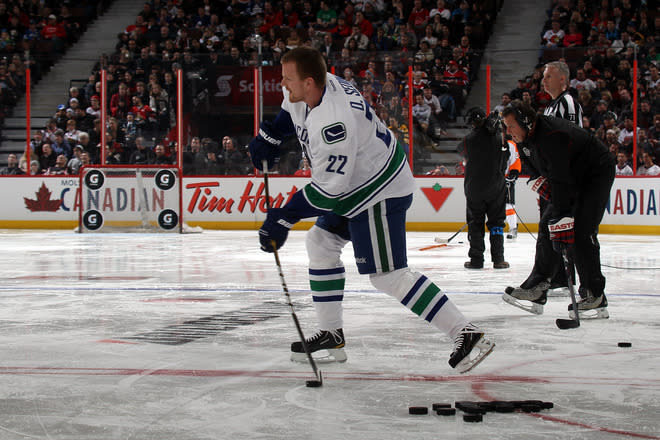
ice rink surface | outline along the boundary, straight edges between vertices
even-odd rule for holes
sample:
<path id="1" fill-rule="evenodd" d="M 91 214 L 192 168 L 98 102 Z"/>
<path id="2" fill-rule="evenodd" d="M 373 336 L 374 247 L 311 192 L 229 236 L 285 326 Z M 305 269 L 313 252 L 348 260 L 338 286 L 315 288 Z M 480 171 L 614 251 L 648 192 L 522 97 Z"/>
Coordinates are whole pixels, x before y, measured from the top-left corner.
<path id="1" fill-rule="evenodd" d="M 258 250 L 256 231 L 207 231 L 197 234 L 77 234 L 65 231 L 0 231 L 2 279 L 0 317 L 0 439 L 105 440 L 153 439 L 166 440 L 241 439 L 507 439 L 660 439 L 660 276 L 659 237 L 600 235 L 610 314 L 609 320 L 583 321 L 579 329 L 558 330 L 554 319 L 567 317 L 568 295 L 550 297 L 543 316 L 532 315 L 502 302 L 501 294 L 506 285 L 519 285 L 531 270 L 535 239 L 525 232 L 504 247 L 511 269 L 470 271 L 463 268 L 468 249 L 464 232 L 448 246 L 422 251 L 437 236 L 447 238 L 451 233 L 408 233 L 409 265 L 435 281 L 474 323 L 484 328 L 497 346 L 490 357 L 468 374 L 460 375 L 447 365 L 452 342 L 391 298 L 374 290 L 365 276 L 357 275 L 350 247 L 344 253 L 348 286 L 344 302 L 347 363 L 322 365 L 324 387 L 307 389 L 304 381 L 314 378 L 309 365 L 289 361 L 289 345 L 297 336 L 272 256 Z M 481 423 L 464 423 L 460 410 L 456 416 L 408 415 L 408 407 L 463 401 L 538 400 L 554 402 L 554 408 L 535 413 L 487 413 Z M 307 336 L 314 334 L 316 322 L 308 288 L 304 232 L 293 231 L 280 255 L 295 307 Z M 631 342 L 631 348 L 618 348 L 618 342 Z"/>

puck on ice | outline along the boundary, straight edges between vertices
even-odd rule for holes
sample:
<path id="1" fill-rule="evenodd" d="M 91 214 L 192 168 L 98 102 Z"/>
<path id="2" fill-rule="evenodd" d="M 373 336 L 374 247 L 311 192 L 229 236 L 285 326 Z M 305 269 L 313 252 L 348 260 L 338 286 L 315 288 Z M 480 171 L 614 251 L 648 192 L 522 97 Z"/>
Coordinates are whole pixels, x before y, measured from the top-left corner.
<path id="1" fill-rule="evenodd" d="M 539 412 L 542 408 L 541 406 L 537 404 L 525 403 L 521 405 L 521 410 L 524 412 L 528 413 L 532 413 Z"/>
<path id="2" fill-rule="evenodd" d="M 480 422 L 483 420 L 483 416 L 480 414 L 466 414 L 463 416 L 463 420 L 466 422 Z"/>
<path id="3" fill-rule="evenodd" d="M 451 408 L 451 404 L 449 403 L 434 403 L 432 404 L 432 408 L 435 412 L 436 411 L 441 408 Z"/>
<path id="4" fill-rule="evenodd" d="M 631 342 L 619 342 L 618 345 L 618 347 L 630 347 L 632 346 Z"/>
<path id="5" fill-rule="evenodd" d="M 310 380 L 306 381 L 306 386 L 309 387 L 321 387 L 322 385 L 322 383 L 318 380 Z"/>
<path id="6" fill-rule="evenodd" d="M 441 407 L 436 410 L 437 415 L 448 416 L 454 415 L 456 414 L 456 410 L 455 408 Z"/>
<path id="7" fill-rule="evenodd" d="M 411 406 L 410 408 L 409 406 L 409 414 L 414 415 L 421 415 L 428 414 L 428 407 Z"/>

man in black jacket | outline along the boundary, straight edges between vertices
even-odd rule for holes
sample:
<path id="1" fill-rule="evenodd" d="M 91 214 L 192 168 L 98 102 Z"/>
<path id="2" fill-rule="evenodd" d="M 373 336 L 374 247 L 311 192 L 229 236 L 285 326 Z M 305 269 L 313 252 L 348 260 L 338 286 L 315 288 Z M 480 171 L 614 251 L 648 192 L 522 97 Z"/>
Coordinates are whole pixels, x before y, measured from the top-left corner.
<path id="1" fill-rule="evenodd" d="M 534 190 L 549 203 L 540 220 L 535 259 L 535 266 L 541 279 L 536 288 L 522 291 L 507 290 L 503 297 L 506 302 L 533 313 L 542 314 L 550 281 L 558 263 L 553 253 L 565 246 L 574 259 L 580 279 L 580 300 L 577 305 L 580 316 L 586 318 L 608 318 L 607 301 L 604 293 L 605 279 L 601 272 L 599 246 L 597 238 L 598 228 L 608 202 L 611 188 L 614 178 L 614 161 L 606 146 L 591 133 L 565 120 L 551 116 L 539 115 L 529 106 L 519 101 L 515 101 L 502 112 L 503 123 L 507 132 L 518 145 L 521 158 L 527 165 L 532 174 L 529 182 Z M 531 301 L 530 307 L 519 300 Z M 568 314 L 574 316 L 571 305 Z"/>
<path id="2" fill-rule="evenodd" d="M 504 269 L 510 266 L 504 259 L 503 231 L 506 215 L 505 208 L 506 190 L 504 174 L 509 153 L 508 147 L 503 150 L 503 140 L 498 116 L 494 113 L 487 117 L 482 108 L 474 107 L 467 112 L 467 122 L 473 126 L 473 131 L 464 138 L 459 147 L 466 161 L 465 169 L 464 188 L 466 199 L 466 213 L 470 246 L 469 253 L 470 261 L 465 262 L 464 267 L 470 269 L 483 269 L 485 248 L 484 237 L 484 224 L 489 231 L 491 259 L 495 269 Z"/>

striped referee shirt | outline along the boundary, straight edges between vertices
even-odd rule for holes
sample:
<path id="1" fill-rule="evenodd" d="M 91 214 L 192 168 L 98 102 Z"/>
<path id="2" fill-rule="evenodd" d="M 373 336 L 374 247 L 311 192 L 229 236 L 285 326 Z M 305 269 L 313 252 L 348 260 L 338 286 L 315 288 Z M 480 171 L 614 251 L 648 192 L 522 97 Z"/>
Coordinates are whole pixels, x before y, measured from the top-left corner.
<path id="1" fill-rule="evenodd" d="M 580 104 L 574 100 L 571 94 L 566 89 L 544 109 L 544 115 L 549 116 L 553 116 L 571 121 L 581 127 L 583 127 L 582 120 L 582 109 Z"/>

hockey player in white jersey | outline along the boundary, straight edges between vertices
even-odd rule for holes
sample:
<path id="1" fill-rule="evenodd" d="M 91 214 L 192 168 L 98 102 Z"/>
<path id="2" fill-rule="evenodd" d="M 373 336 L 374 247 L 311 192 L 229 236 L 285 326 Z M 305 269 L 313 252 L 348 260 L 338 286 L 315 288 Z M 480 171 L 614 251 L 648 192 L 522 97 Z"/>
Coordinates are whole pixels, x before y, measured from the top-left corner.
<path id="1" fill-rule="evenodd" d="M 282 85 L 284 97 L 281 110 L 274 120 L 262 123 L 259 134 L 249 144 L 251 157 L 255 167 L 262 169 L 262 160 L 267 160 L 269 168 L 274 164 L 280 143 L 289 135 L 296 135 L 310 162 L 312 170 L 311 182 L 292 196 L 286 206 L 268 209 L 267 217 L 259 232 L 262 251 L 271 252 L 283 245 L 292 226 L 301 219 L 318 216 L 316 223 L 307 233 L 306 244 L 309 260 L 309 279 L 320 330 L 306 341 L 312 353 L 326 349 L 331 360 L 346 361 L 342 303 L 344 293 L 345 271 L 341 258 L 342 249 L 350 241 L 353 245 L 355 259 L 359 273 L 368 274 L 375 287 L 393 296 L 413 312 L 454 339 L 454 348 L 449 360 L 451 366 L 461 372 L 471 370 L 492 351 L 495 345 L 484 337 L 484 332 L 473 325 L 440 290 L 431 280 L 407 267 L 405 227 L 406 210 L 411 206 L 414 181 L 405 154 L 393 135 L 378 118 L 356 88 L 344 80 L 329 73 L 322 56 L 317 50 L 299 46 L 282 56 Z M 291 345 L 292 360 L 307 360 L 301 341 Z"/>

